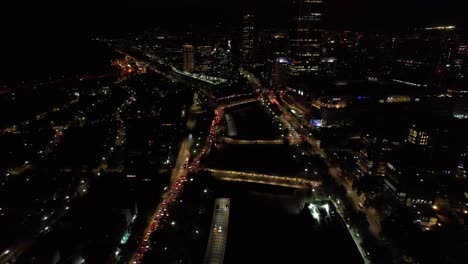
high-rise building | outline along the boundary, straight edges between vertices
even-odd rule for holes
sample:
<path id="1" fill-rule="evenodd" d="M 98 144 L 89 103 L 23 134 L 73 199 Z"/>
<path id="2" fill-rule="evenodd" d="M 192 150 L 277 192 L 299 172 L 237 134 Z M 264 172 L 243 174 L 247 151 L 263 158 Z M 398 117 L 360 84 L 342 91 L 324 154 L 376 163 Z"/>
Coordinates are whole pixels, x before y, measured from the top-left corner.
<path id="1" fill-rule="evenodd" d="M 410 129 L 408 137 L 408 142 L 409 142 L 415 145 L 424 146 L 428 145 L 429 137 L 429 132 L 424 130 L 420 130 L 415 127 L 417 126 L 412 126 L 414 127 Z"/>
<path id="2" fill-rule="evenodd" d="M 290 63 L 288 59 L 283 57 L 281 57 L 276 59 L 274 67 L 274 82 L 273 84 L 275 88 L 281 87 L 282 86 L 286 84 L 287 79 L 288 67 Z"/>
<path id="3" fill-rule="evenodd" d="M 190 72 L 194 70 L 195 66 L 195 49 L 193 45 L 192 45 L 186 44 L 188 45 L 183 45 L 183 70 L 186 71 Z"/>
<path id="4" fill-rule="evenodd" d="M 290 74 L 295 75 L 318 75 L 321 56 L 321 42 L 323 14 L 322 12 L 323 6 L 323 0 L 293 0 L 293 14 L 290 31 L 290 54 L 292 61 Z"/>
<path id="5" fill-rule="evenodd" d="M 242 64 L 247 66 L 251 66 L 253 64 L 254 52 L 255 25 L 255 19 L 253 11 L 248 11 L 243 16 L 242 39 L 241 49 L 242 57 Z"/>
<path id="6" fill-rule="evenodd" d="M 399 147 L 399 141 L 391 138 L 385 132 L 374 135 L 370 135 L 369 133 L 362 134 L 360 141 L 361 148 L 357 155 L 356 168 L 355 173 L 356 177 L 371 176 L 376 176 L 380 177 L 385 176 L 385 172 L 389 154 Z"/>
<path id="7" fill-rule="evenodd" d="M 283 30 L 275 28 L 266 28 L 257 33 L 255 40 L 256 40 L 255 47 L 261 47 L 256 50 L 255 55 L 255 59 L 257 63 L 263 62 L 264 63 L 270 62 L 274 63 L 277 58 L 281 58 L 288 57 L 289 49 L 288 44 L 288 40 L 289 41 L 287 32 Z"/>

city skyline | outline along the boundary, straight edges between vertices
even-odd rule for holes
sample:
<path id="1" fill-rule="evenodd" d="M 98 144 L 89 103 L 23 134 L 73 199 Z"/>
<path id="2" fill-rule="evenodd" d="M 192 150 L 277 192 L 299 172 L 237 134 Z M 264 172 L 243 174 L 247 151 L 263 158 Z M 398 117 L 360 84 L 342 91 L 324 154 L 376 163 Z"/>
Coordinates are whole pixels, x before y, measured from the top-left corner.
<path id="1" fill-rule="evenodd" d="M 438 263 L 463 264 L 468 257 L 468 44 L 464 4 L 454 0 L 373 1 L 369 0 L 246 0 L 222 2 L 211 0 L 149 1 L 137 0 L 120 4 L 113 2 L 38 3 L 20 6 L 2 18 L 4 46 L 0 74 L 0 264 L 31 263 L 73 264 L 92 263 L 126 264 L 171 263 L 186 264 L 279 263 L 340 263 L 363 264 Z"/>

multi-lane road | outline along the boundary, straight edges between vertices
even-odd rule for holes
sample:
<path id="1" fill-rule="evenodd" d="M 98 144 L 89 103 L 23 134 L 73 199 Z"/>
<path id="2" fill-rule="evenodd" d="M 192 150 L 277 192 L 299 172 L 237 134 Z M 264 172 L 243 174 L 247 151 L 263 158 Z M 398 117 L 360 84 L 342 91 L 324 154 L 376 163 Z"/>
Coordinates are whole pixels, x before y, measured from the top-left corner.
<path id="1" fill-rule="evenodd" d="M 193 140 L 191 134 L 182 140 L 174 167 L 171 175 L 170 186 L 161 196 L 161 201 L 158 205 L 153 213 L 143 234 L 143 238 L 140 242 L 136 252 L 130 257 L 130 263 L 139 263 L 143 257 L 145 252 L 149 249 L 149 236 L 158 228 L 161 221 L 166 215 L 167 209 L 179 194 L 183 186 L 183 184 L 186 180 L 186 175 L 188 174 L 190 166 L 188 162 L 190 155 L 190 151 Z M 196 119 L 190 113 L 186 126 L 188 129 L 192 129 L 196 123 Z M 197 100 L 198 95 L 195 95 L 193 104 L 190 111 L 198 109 Z"/>

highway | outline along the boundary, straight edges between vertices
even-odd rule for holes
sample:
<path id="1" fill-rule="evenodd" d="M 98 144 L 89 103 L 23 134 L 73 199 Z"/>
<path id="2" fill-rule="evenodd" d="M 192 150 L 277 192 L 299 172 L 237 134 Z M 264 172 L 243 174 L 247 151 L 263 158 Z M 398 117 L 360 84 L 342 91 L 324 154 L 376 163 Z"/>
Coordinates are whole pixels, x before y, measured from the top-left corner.
<path id="1" fill-rule="evenodd" d="M 181 190 L 183 189 L 184 184 L 187 180 L 186 175 L 191 171 L 195 170 L 201 157 L 206 153 L 213 143 L 213 139 L 216 135 L 218 125 L 222 115 L 222 111 L 218 109 L 215 112 L 215 117 L 210 128 L 210 134 L 203 149 L 197 157 L 187 166 L 189 168 L 180 168 L 180 164 L 185 164 L 187 156 L 186 154 L 190 153 L 191 139 L 191 135 L 184 139 L 181 145 L 175 167 L 171 176 L 171 184 L 168 190 L 162 194 L 161 201 L 154 212 L 143 235 L 143 237 L 139 244 L 137 251 L 131 256 L 129 263 L 135 264 L 140 263 L 145 253 L 150 249 L 149 237 L 151 233 L 158 229 L 162 220 L 168 217 L 167 210 L 173 203 L 179 195 Z M 187 126 L 194 125 L 194 121 L 190 117 Z"/>
<path id="2" fill-rule="evenodd" d="M 188 159 L 190 155 L 190 149 L 193 140 L 191 134 L 182 140 L 175 164 L 171 175 L 170 188 L 161 194 L 161 201 L 158 205 L 153 213 L 143 234 L 143 238 L 140 242 L 136 252 L 131 256 L 129 263 L 140 263 L 145 253 L 150 247 L 149 240 L 149 236 L 158 228 L 161 221 L 166 216 L 167 209 L 178 196 L 183 187 L 183 183 L 187 180 L 185 176 L 189 173 L 189 168 Z M 186 125 L 189 130 L 194 127 L 196 123 L 196 120 L 191 113 Z M 198 110 L 197 101 L 197 96 L 194 96 L 194 100 L 191 109 Z"/>
<path id="3" fill-rule="evenodd" d="M 274 116 L 277 120 L 281 121 L 284 127 L 288 129 L 288 135 L 282 135 L 288 137 L 290 145 L 297 145 L 302 142 L 302 138 L 298 132 L 298 128 L 294 126 L 293 121 L 294 120 L 286 109 L 280 105 L 275 94 L 271 90 L 265 89 L 261 96 L 267 103 L 267 108 L 271 104 L 277 105 L 280 110 L 283 113 L 279 116 Z M 274 114 L 272 110 L 268 108 L 271 114 Z M 261 102 L 264 104 L 265 106 L 265 102 Z M 282 125 L 279 126 L 282 128 Z"/>
<path id="4" fill-rule="evenodd" d="M 182 141 L 178 155 L 172 172 L 171 179 L 171 183 L 174 183 L 178 181 L 182 176 L 187 175 L 188 171 L 188 164 L 187 159 L 190 155 L 190 148 L 193 140 L 191 136 L 188 136 Z"/>
<path id="5" fill-rule="evenodd" d="M 139 263 L 143 257 L 145 252 L 149 249 L 149 237 L 159 226 L 161 220 L 162 220 L 169 205 L 178 195 L 181 189 L 182 183 L 186 180 L 184 176 L 186 169 L 180 169 L 179 166 L 176 166 L 173 171 L 171 178 L 171 187 L 166 192 L 162 193 L 161 197 L 161 201 L 156 208 L 152 216 L 149 220 L 148 225 L 144 231 L 142 240 L 140 242 L 136 252 L 132 256 L 129 263 Z M 190 145 L 187 138 L 182 142 L 178 157 L 177 164 L 185 161 L 186 154 L 189 150 Z"/>
<path id="6" fill-rule="evenodd" d="M 213 212 L 213 218 L 210 233 L 203 263 L 208 264 L 223 264 L 228 231 L 230 200 L 229 198 L 220 198 L 215 200 L 215 204 Z"/>

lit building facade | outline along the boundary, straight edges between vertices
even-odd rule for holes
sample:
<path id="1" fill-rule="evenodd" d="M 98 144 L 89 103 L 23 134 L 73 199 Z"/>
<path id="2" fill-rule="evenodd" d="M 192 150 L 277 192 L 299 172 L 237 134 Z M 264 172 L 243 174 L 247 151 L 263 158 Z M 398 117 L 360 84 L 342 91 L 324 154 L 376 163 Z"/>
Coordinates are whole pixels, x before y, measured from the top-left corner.
<path id="1" fill-rule="evenodd" d="M 424 146 L 428 145 L 429 137 L 429 133 L 430 132 L 415 128 L 417 127 L 415 126 L 414 126 L 409 130 L 408 141 L 411 143 L 415 145 Z"/>
<path id="2" fill-rule="evenodd" d="M 295 75 L 317 75 L 319 74 L 321 59 L 321 39 L 322 35 L 323 9 L 323 0 L 294 0 L 293 5 L 294 11 L 290 31 L 290 54 L 292 62 L 290 74 Z"/>
<path id="3" fill-rule="evenodd" d="M 369 175 L 382 177 L 386 175 L 385 174 L 387 164 L 388 154 L 393 151 L 399 146 L 399 142 L 395 140 L 390 140 L 381 136 L 371 136 L 368 134 L 366 135 L 362 135 L 360 141 L 361 148 L 357 155 L 356 170 L 355 174 L 357 178 Z"/>
<path id="4" fill-rule="evenodd" d="M 406 164 L 406 162 L 401 160 L 389 162 L 387 164 L 383 187 L 385 191 L 397 201 L 408 208 L 412 216 L 414 222 L 419 224 L 422 226 L 429 227 L 434 225 L 439 221 L 433 210 L 433 205 L 434 205 L 437 192 L 437 175 L 439 171 L 434 168 L 421 168 L 417 166 Z"/>
<path id="5" fill-rule="evenodd" d="M 434 169 L 427 169 L 419 168 L 416 166 L 411 166 L 399 160 L 393 161 L 387 163 L 384 181 L 384 188 L 398 200 L 407 206 L 410 206 L 419 204 L 432 206 L 436 195 L 436 181 L 435 183 L 436 174 Z"/>
<path id="6" fill-rule="evenodd" d="M 254 54 L 254 49 L 255 41 L 254 43 L 255 35 L 255 17 L 253 11 L 249 11 L 243 15 L 242 39 L 241 49 L 242 59 L 242 64 L 245 65 L 250 66 L 253 64 Z"/>
<path id="7" fill-rule="evenodd" d="M 188 45 L 188 44 L 183 46 L 183 70 L 189 72 L 193 71 L 195 68 L 195 49 L 193 45 Z"/>

